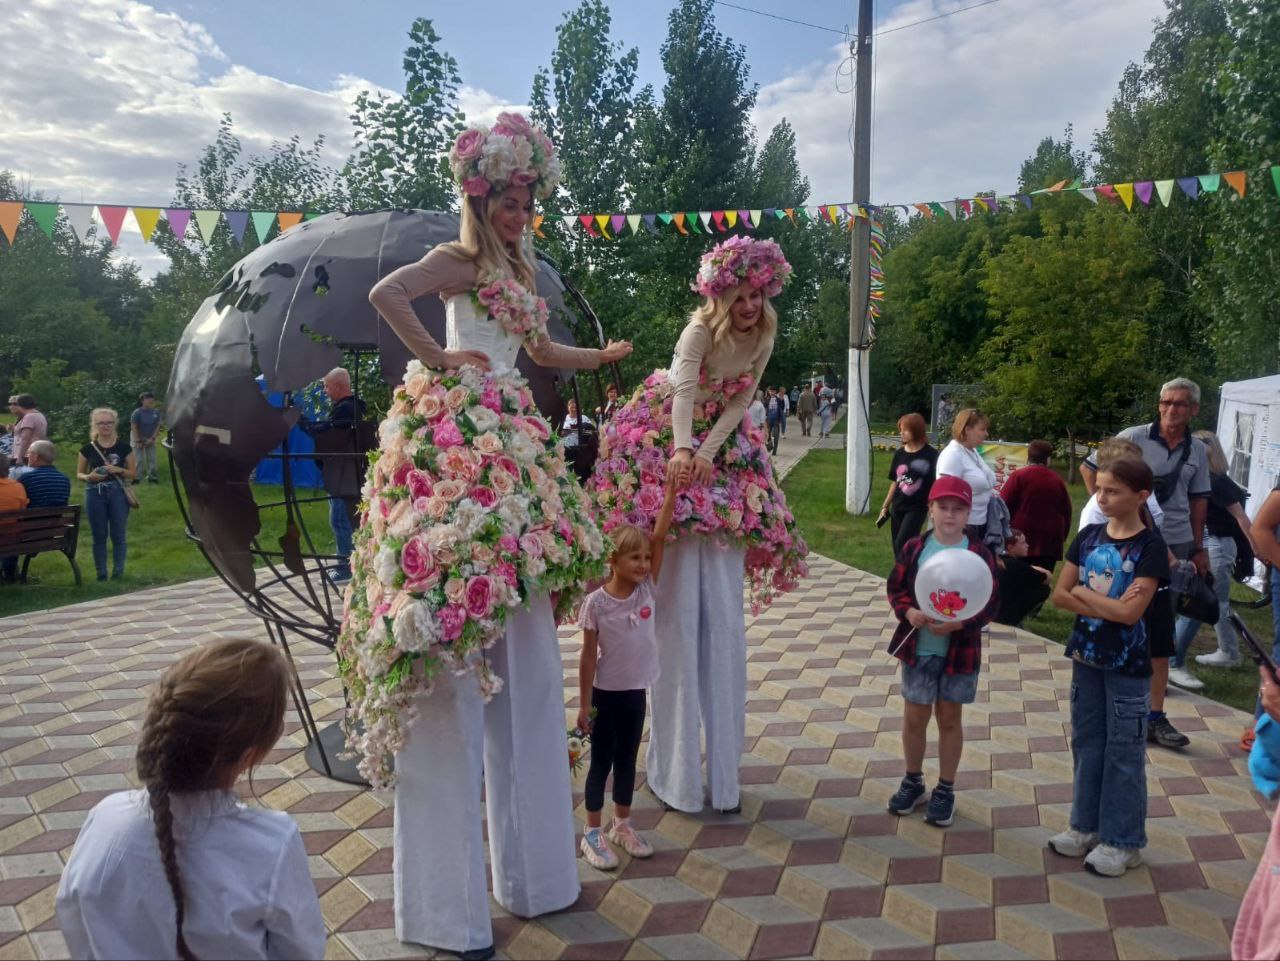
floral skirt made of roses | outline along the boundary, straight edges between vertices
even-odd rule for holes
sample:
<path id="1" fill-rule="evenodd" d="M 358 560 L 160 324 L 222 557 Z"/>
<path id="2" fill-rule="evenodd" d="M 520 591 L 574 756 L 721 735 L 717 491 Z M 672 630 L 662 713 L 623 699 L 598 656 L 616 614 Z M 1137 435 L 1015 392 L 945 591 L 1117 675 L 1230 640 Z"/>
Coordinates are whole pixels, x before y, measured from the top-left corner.
<path id="1" fill-rule="evenodd" d="M 380 446 L 368 469 L 337 650 L 349 704 L 346 722 L 348 745 L 360 758 L 360 771 L 376 788 L 392 783 L 392 759 L 410 732 L 414 696 L 429 691 L 438 672 L 475 673 L 486 700 L 500 691 L 503 681 L 492 673 L 483 652 L 504 634 L 508 611 L 534 596 L 558 593 L 560 611 L 573 607 L 587 583 L 604 575 L 605 543 L 587 496 L 566 466 L 564 454 L 519 372 L 431 371 L 412 360 L 380 430 Z"/>
<path id="2" fill-rule="evenodd" d="M 711 484 L 691 487 L 678 494 L 671 536 L 702 535 L 743 547 L 753 614 L 772 601 L 776 594 L 789 591 L 809 572 L 805 559 L 809 551 L 776 480 L 763 433 L 746 419 L 715 454 Z M 665 370 L 653 373 L 603 428 L 599 456 L 589 487 L 605 533 L 625 523 L 651 532 L 664 498 L 667 464 L 674 451 L 674 436 L 671 423 L 674 389 Z M 695 450 L 711 430 L 730 396 L 753 385 L 749 374 L 740 379 L 701 384 L 709 399 L 695 406 L 692 429 Z"/>

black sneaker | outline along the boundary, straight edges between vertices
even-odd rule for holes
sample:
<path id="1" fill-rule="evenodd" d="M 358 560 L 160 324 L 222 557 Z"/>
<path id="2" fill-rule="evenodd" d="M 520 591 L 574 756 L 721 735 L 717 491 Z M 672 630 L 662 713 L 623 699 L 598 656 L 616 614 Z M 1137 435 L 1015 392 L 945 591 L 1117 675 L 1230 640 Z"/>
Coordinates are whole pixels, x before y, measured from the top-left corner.
<path id="1" fill-rule="evenodd" d="M 923 782 L 904 777 L 897 792 L 890 799 L 888 803 L 888 810 L 895 815 L 902 816 L 910 814 L 924 801 L 925 787 Z"/>
<path id="2" fill-rule="evenodd" d="M 955 795 L 953 790 L 946 790 L 936 786 L 931 795 L 925 817 L 925 823 L 938 827 L 948 827 L 954 822 Z"/>
<path id="3" fill-rule="evenodd" d="M 1190 739 L 1175 729 L 1166 715 L 1157 720 L 1148 723 L 1147 741 L 1166 748 L 1182 748 L 1190 744 Z"/>

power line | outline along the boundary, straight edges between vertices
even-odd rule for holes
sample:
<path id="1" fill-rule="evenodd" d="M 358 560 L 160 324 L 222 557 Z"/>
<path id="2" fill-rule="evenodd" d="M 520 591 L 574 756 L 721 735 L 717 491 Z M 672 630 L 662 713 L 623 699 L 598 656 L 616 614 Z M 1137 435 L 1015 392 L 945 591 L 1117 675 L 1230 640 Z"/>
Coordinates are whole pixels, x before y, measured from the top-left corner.
<path id="1" fill-rule="evenodd" d="M 943 19 L 961 13 L 998 2 L 998 0 L 983 0 L 977 3 L 928 18 L 923 19 L 878 32 L 873 36 L 878 37 L 913 27 Z"/>
<path id="2" fill-rule="evenodd" d="M 724 0 L 712 0 L 715 4 L 779 21 L 835 34 L 844 37 L 849 36 L 849 29 L 839 29 L 786 17 L 766 11 L 744 6 Z M 983 0 L 979 2 L 931 17 L 915 21 L 877 32 L 873 36 L 878 37 L 947 18 L 955 15 L 999 2 L 999 0 Z"/>

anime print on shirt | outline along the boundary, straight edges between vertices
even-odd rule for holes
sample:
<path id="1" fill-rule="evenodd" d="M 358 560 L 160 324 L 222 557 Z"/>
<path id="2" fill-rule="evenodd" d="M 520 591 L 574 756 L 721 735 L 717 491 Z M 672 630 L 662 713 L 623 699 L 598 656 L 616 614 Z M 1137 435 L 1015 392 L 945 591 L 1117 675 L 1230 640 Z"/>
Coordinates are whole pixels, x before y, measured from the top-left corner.
<path id="1" fill-rule="evenodd" d="M 1082 585 L 1109 598 L 1120 599 L 1138 577 L 1150 577 L 1165 583 L 1169 576 L 1167 549 L 1159 536 L 1146 530 L 1123 540 L 1112 539 L 1106 532 L 1106 524 L 1088 526 L 1079 532 L 1067 552 L 1067 560 L 1079 566 L 1079 578 Z M 1125 625 L 1100 618 L 1078 615 L 1067 648 L 1067 655 L 1099 668 L 1135 676 L 1148 676 L 1152 672 L 1145 615 L 1133 625 Z"/>

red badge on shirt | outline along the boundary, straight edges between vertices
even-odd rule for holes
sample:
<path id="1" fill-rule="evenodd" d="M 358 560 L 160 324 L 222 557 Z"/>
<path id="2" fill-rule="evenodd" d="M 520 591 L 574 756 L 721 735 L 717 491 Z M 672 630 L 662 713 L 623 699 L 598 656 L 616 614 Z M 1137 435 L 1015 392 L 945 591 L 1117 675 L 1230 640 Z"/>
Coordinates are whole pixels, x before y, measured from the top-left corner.
<path id="1" fill-rule="evenodd" d="M 642 607 L 639 613 L 642 619 L 649 619 L 652 615 L 652 611 L 651 607 L 647 606 Z"/>

